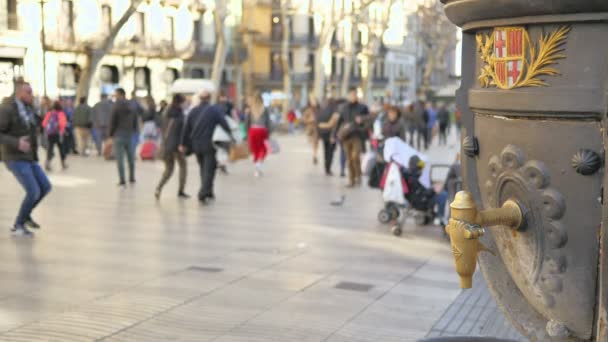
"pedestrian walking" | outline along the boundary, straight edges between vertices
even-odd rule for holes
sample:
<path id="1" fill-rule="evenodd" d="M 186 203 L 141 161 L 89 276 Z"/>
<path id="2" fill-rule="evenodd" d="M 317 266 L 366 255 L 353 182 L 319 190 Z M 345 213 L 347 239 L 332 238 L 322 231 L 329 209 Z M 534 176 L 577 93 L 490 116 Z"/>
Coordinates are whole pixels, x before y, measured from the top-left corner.
<path id="1" fill-rule="evenodd" d="M 349 174 L 349 187 L 354 187 L 361 184 L 361 154 L 363 150 L 363 143 L 366 138 L 365 122 L 369 114 L 369 110 L 367 106 L 359 102 L 356 88 L 349 89 L 349 101 L 341 113 L 339 121 L 336 127 L 336 135 L 342 142 L 347 161 Z"/>
<path id="2" fill-rule="evenodd" d="M 152 96 L 145 96 L 145 109 L 143 109 L 142 120 L 142 134 L 141 141 L 153 141 L 158 142 L 159 134 L 159 125 L 160 121 L 159 114 L 157 111 L 156 104 Z"/>
<path id="3" fill-rule="evenodd" d="M 67 118 L 65 113 L 63 112 L 61 104 L 59 101 L 54 101 L 51 111 L 47 112 L 43 120 L 42 125 L 45 136 L 47 140 L 47 157 L 45 165 L 46 171 L 51 171 L 51 164 L 54 154 L 55 146 L 59 151 L 61 161 L 62 169 L 67 169 L 65 149 L 63 145 L 67 124 Z"/>
<path id="4" fill-rule="evenodd" d="M 42 200 L 51 191 L 51 185 L 46 175 L 38 163 L 37 146 L 37 124 L 35 111 L 32 107 L 33 103 L 33 95 L 31 85 L 26 82 L 18 82 L 16 86 L 14 97 L 0 107 L 0 150 L 7 169 L 13 174 L 26 193 L 11 232 L 15 236 L 34 236 L 28 228 L 40 229 L 40 225 L 33 220 L 32 212 Z"/>
<path id="5" fill-rule="evenodd" d="M 173 98 L 166 115 L 163 119 L 162 138 L 163 136 L 162 156 L 165 166 L 165 170 L 157 187 L 155 193 L 156 200 L 160 199 L 161 193 L 163 188 L 171 177 L 174 171 L 176 162 L 178 164 L 179 172 L 179 183 L 178 198 L 189 198 L 190 196 L 185 193 L 185 189 L 187 174 L 187 164 L 185 155 L 179 149 L 181 138 L 185 123 L 184 109 L 188 104 L 184 96 L 176 93 Z"/>
<path id="6" fill-rule="evenodd" d="M 65 154 L 78 154 L 76 143 L 75 131 L 74 122 L 74 114 L 75 112 L 72 98 L 65 98 L 63 101 L 63 110 L 66 115 L 67 119 L 67 125 L 66 132 L 64 138 L 64 147 L 66 151 Z"/>
<path id="7" fill-rule="evenodd" d="M 414 145 L 414 138 L 417 128 L 417 121 L 415 115 L 415 103 L 411 103 L 406 106 L 403 114 L 405 123 L 407 129 L 409 140 L 409 145 L 413 147 Z"/>
<path id="8" fill-rule="evenodd" d="M 260 93 L 256 93 L 248 97 L 248 104 L 250 108 L 250 112 L 246 123 L 248 134 L 247 133 L 250 150 L 253 156 L 253 161 L 255 165 L 254 177 L 259 177 L 263 175 L 263 163 L 268 153 L 266 143 L 269 138 L 271 123 L 269 112 L 265 107 Z"/>
<path id="9" fill-rule="evenodd" d="M 318 119 L 318 131 L 319 137 L 323 144 L 325 174 L 328 176 L 332 176 L 332 166 L 336 145 L 336 140 L 332 133 L 334 128 L 337 124 L 340 116 L 337 109 L 337 103 L 333 98 L 329 98 L 324 106 L 320 109 Z"/>
<path id="10" fill-rule="evenodd" d="M 414 118 L 415 116 L 417 130 L 416 149 L 420 151 L 423 147 L 426 151 L 428 148 L 428 141 L 429 143 L 428 135 L 428 131 L 427 127 L 429 118 L 428 113 L 425 108 L 427 106 L 423 100 L 419 99 L 414 105 Z"/>
<path id="11" fill-rule="evenodd" d="M 128 102 L 132 110 L 135 114 L 137 122 L 137 127 L 135 132 L 132 137 L 132 144 L 131 146 L 133 151 L 133 155 L 136 155 L 136 150 L 140 142 L 140 129 L 142 125 L 145 111 L 143 107 L 140 103 L 136 94 L 136 90 L 131 93 L 131 98 Z"/>
<path id="12" fill-rule="evenodd" d="M 94 105 L 93 110 L 92 124 L 93 123 L 92 135 L 95 142 L 96 148 L 99 156 L 101 156 L 103 151 L 103 144 L 108 138 L 108 134 L 112 110 L 113 105 L 111 100 L 108 98 L 107 94 L 102 94 L 99 102 Z"/>
<path id="13" fill-rule="evenodd" d="M 405 141 L 405 124 L 401 116 L 399 108 L 395 106 L 390 106 L 387 111 L 387 118 L 384 124 L 382 133 L 384 139 L 388 139 L 393 137 L 397 137 Z"/>
<path id="14" fill-rule="evenodd" d="M 228 174 L 227 162 L 230 148 L 231 144 L 229 141 L 217 141 L 217 140 L 213 142 L 215 144 L 219 154 L 216 158 L 218 162 L 218 169 L 224 174 Z M 219 95 L 218 100 L 218 104 L 230 125 L 233 120 L 233 114 L 234 106 L 223 91 Z"/>
<path id="15" fill-rule="evenodd" d="M 426 105 L 425 112 L 427 113 L 428 119 L 426 129 L 427 127 L 427 143 L 426 147 L 428 150 L 428 147 L 432 145 L 432 142 L 436 132 L 435 128 L 437 124 L 437 111 L 434 104 L 435 103 L 429 102 Z"/>
<path id="16" fill-rule="evenodd" d="M 80 152 L 80 155 L 84 156 L 88 156 L 88 151 L 89 143 L 91 139 L 91 131 L 93 124 L 92 120 L 93 114 L 92 108 L 87 104 L 87 97 L 83 97 L 79 99 L 79 104 L 75 110 L 74 115 L 74 123 L 76 138 L 77 146 L 76 150 Z"/>
<path id="17" fill-rule="evenodd" d="M 234 141 L 230 129 L 220 106 L 210 104 L 211 94 L 211 90 L 205 90 L 200 94 L 201 103 L 190 111 L 182 136 L 180 150 L 183 153 L 195 153 L 200 171 L 201 183 L 201 187 L 198 194 L 198 198 L 201 203 L 206 204 L 215 199 L 214 186 L 217 165 L 216 154 L 216 150 L 212 140 L 215 129 L 218 125 L 224 129 L 229 134 Z"/>
<path id="18" fill-rule="evenodd" d="M 438 112 L 437 113 L 437 119 L 439 123 L 439 145 L 447 145 L 447 140 L 448 128 L 450 124 L 450 114 L 445 104 L 441 104 Z"/>
<path id="19" fill-rule="evenodd" d="M 295 124 L 297 117 L 295 111 L 292 109 L 290 109 L 287 114 L 288 129 L 288 133 L 290 134 L 294 134 L 295 132 Z"/>
<path id="20" fill-rule="evenodd" d="M 302 120 L 305 125 L 305 131 L 311 145 L 313 154 L 313 165 L 318 165 L 318 151 L 319 141 L 318 122 L 318 118 L 320 111 L 320 107 L 318 102 L 316 98 L 311 95 L 309 101 L 305 110 L 303 114 Z"/>
<path id="21" fill-rule="evenodd" d="M 122 187 L 126 186 L 124 159 L 126 156 L 129 170 L 129 181 L 132 185 L 136 182 L 135 177 L 135 160 L 133 144 L 134 143 L 133 136 L 137 133 L 138 125 L 138 119 L 136 114 L 126 97 L 124 89 L 119 88 L 115 90 L 116 101 L 113 107 L 111 116 L 109 136 L 113 139 L 113 146 L 118 169 L 119 181 L 118 185 Z"/>

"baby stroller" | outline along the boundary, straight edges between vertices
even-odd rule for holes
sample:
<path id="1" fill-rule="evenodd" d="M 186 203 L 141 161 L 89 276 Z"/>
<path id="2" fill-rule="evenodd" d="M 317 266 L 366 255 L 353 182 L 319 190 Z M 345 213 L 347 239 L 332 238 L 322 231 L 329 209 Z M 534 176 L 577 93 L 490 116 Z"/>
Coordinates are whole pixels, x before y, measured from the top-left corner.
<path id="1" fill-rule="evenodd" d="M 426 157 L 398 138 L 392 138 L 385 141 L 384 159 L 390 161 L 386 163 L 377 163 L 370 175 L 370 186 L 379 188 L 383 190 L 384 208 L 378 212 L 378 219 L 382 224 L 394 223 L 390 231 L 398 237 L 402 232 L 402 225 L 407 217 L 413 217 L 417 225 L 429 225 L 439 215 L 435 212 L 436 194 L 431 182 L 431 175 L 436 168 L 450 167 L 446 165 L 436 165 L 430 166 L 426 161 Z M 378 182 L 378 172 L 382 172 L 382 179 Z"/>

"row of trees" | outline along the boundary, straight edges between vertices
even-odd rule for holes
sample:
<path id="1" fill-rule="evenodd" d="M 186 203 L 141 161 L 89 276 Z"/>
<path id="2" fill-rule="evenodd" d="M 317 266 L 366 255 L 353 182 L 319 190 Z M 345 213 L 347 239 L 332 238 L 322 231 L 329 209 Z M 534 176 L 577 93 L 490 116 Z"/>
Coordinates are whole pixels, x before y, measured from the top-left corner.
<path id="1" fill-rule="evenodd" d="M 350 39 L 346 40 L 343 52 L 346 57 L 344 71 L 340 89 L 342 94 L 346 94 L 354 63 L 358 54 L 356 43 L 359 30 L 363 25 L 369 33 L 367 43 L 360 52 L 366 71 L 362 76 L 363 91 L 368 97 L 373 85 L 374 61 L 379 55 L 384 34 L 388 30 L 390 11 L 394 4 L 401 0 L 360 0 L 357 5 L 347 10 L 335 0 L 326 0 L 324 9 L 329 7 L 329 13 L 324 12 L 319 16 L 320 8 L 316 8 L 313 0 L 309 0 L 310 15 L 320 18 L 317 44 L 314 51 L 314 70 L 313 93 L 317 98 L 323 98 L 326 81 L 323 66 L 323 53 L 330 48 L 336 27 L 347 21 L 350 22 Z M 419 25 L 417 32 L 420 44 L 424 47 L 425 64 L 423 68 L 422 87 L 428 87 L 433 70 L 454 38 L 445 33 L 450 25 L 439 6 L 422 4 L 416 8 Z M 97 40 L 87 42 L 83 49 L 86 54 L 86 63 L 83 67 L 77 91 L 77 97 L 88 94 L 93 76 L 104 56 L 112 51 L 114 41 L 123 27 L 144 0 L 131 0 L 130 5 L 118 20 L 113 25 L 106 36 L 101 36 Z M 216 46 L 211 77 L 212 81 L 219 87 L 228 50 L 224 23 L 228 15 L 227 0 L 211 0 L 216 36 Z M 292 70 L 289 62 L 290 36 L 290 19 L 294 0 L 280 0 L 281 8 L 280 14 L 283 27 L 282 55 L 284 94 L 292 94 Z M 382 12 L 379 18 L 371 15 L 369 9 L 372 4 L 379 4 Z M 287 98 L 283 106 L 287 107 L 292 104 Z M 252 24 L 243 22 L 243 27 Z M 252 83 L 250 74 L 248 84 Z"/>

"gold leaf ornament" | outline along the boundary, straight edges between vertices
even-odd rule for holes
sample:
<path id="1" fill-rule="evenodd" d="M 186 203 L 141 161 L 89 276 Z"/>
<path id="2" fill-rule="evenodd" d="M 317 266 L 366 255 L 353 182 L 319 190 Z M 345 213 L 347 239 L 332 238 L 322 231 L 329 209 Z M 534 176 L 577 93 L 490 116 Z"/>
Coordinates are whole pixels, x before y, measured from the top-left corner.
<path id="1" fill-rule="evenodd" d="M 542 33 L 537 45 L 530 42 L 530 38 L 526 29 L 522 27 L 496 27 L 490 35 L 479 33 L 476 36 L 477 49 L 482 63 L 478 78 L 480 86 L 484 88 L 495 87 L 502 89 L 510 89 L 522 87 L 534 87 L 549 86 L 540 76 L 555 76 L 560 74 L 559 70 L 553 67 L 561 59 L 565 58 L 562 47 L 566 42 L 567 36 L 571 29 L 569 26 L 564 26 L 546 35 Z"/>

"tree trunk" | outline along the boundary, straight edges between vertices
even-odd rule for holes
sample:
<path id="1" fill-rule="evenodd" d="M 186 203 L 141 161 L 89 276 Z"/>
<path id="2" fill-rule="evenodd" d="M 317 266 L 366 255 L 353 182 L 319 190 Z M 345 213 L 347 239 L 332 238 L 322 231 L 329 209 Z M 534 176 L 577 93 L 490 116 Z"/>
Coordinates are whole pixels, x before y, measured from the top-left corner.
<path id="1" fill-rule="evenodd" d="M 368 44 L 369 51 L 367 61 L 367 77 L 362 80 L 364 94 L 364 98 L 367 102 L 369 104 L 373 102 L 373 98 L 372 91 L 374 82 L 375 60 L 379 54 L 384 34 L 388 28 L 390 17 L 390 10 L 396 0 L 389 0 L 387 7 L 385 7 L 383 14 L 381 32 L 377 32 L 380 34 L 371 34 Z"/>
<path id="2" fill-rule="evenodd" d="M 283 115 L 287 115 L 287 112 L 291 109 L 292 103 L 292 90 L 291 67 L 289 59 L 289 44 L 291 32 L 290 33 L 289 16 L 286 14 L 290 4 L 290 0 L 285 0 L 282 5 L 281 11 L 282 29 L 283 29 L 282 46 L 283 91 L 285 98 L 283 101 L 282 111 L 283 109 Z"/>
<path id="3" fill-rule="evenodd" d="M 426 55 L 427 61 L 424 72 L 421 87 L 421 91 L 425 93 L 429 92 L 431 89 L 431 78 L 436 66 L 438 59 L 443 57 L 449 43 L 447 39 L 441 39 L 437 41 L 439 45 L 436 50 L 429 48 L 427 48 Z"/>
<path id="4" fill-rule="evenodd" d="M 374 79 L 375 65 L 374 55 L 369 54 L 366 61 L 367 67 L 366 66 L 367 74 L 365 77 L 362 77 L 363 93 L 364 98 L 366 103 L 371 104 L 373 100 L 372 92 Z"/>
<path id="5" fill-rule="evenodd" d="M 325 78 L 323 62 L 323 48 L 318 46 L 315 51 L 314 60 L 314 68 L 315 66 L 314 73 L 313 88 L 313 92 L 316 98 L 320 101 L 324 99 L 325 87 Z"/>
<path id="6" fill-rule="evenodd" d="M 103 58 L 111 49 L 117 35 L 143 0 L 132 0 L 130 5 L 122 16 L 111 29 L 109 34 L 99 43 L 97 47 L 94 46 L 86 47 L 86 61 L 84 66 L 83 64 L 82 72 L 80 76 L 76 94 L 77 99 L 88 95 L 94 74 L 95 74 L 98 65 Z"/>
<path id="7" fill-rule="evenodd" d="M 357 35 L 357 31 L 358 16 L 352 16 L 353 20 L 351 22 L 350 43 L 345 52 L 345 61 L 344 72 L 342 81 L 341 86 L 341 95 L 346 96 L 348 92 L 353 66 L 357 55 L 355 39 Z"/>
<path id="8" fill-rule="evenodd" d="M 216 102 L 221 86 L 222 77 L 228 50 L 226 45 L 226 41 L 224 27 L 224 23 L 226 15 L 225 5 L 225 1 L 221 0 L 216 0 L 216 6 L 214 20 L 216 35 L 216 48 L 214 56 L 214 59 L 211 76 L 211 80 L 215 86 L 216 90 L 212 95 L 212 102 Z"/>

